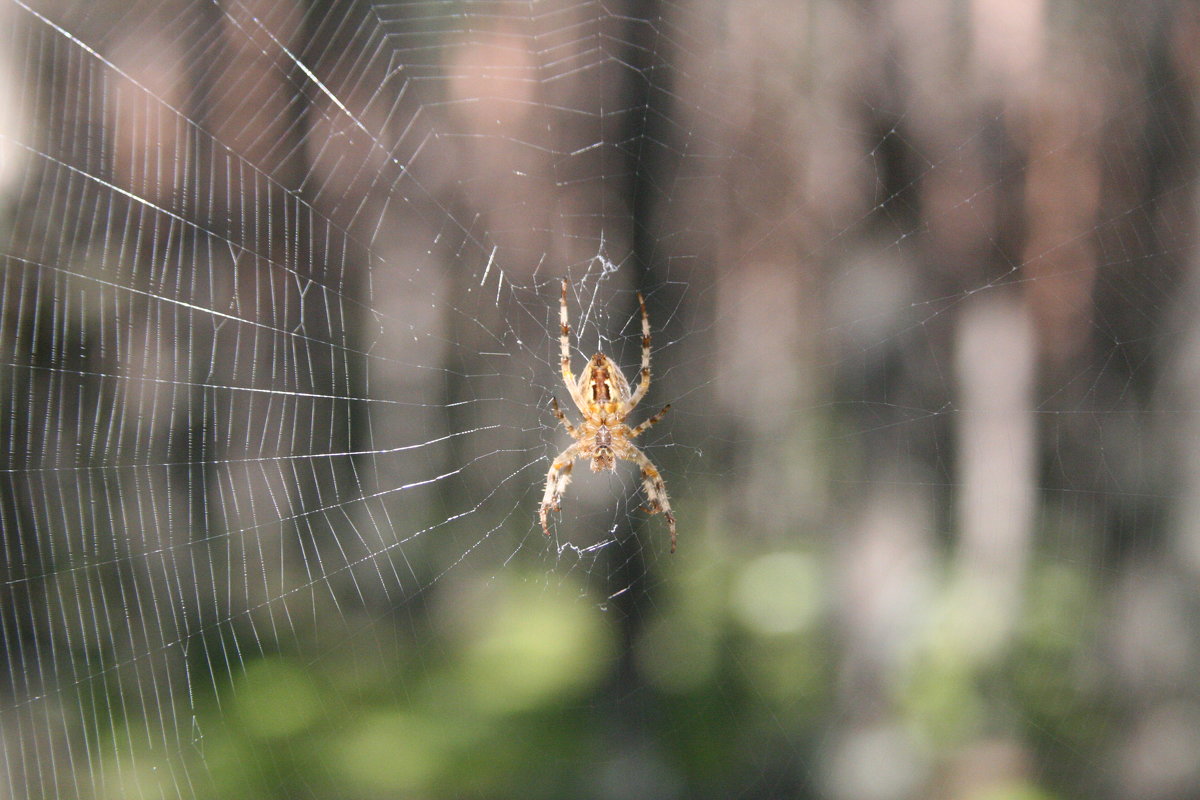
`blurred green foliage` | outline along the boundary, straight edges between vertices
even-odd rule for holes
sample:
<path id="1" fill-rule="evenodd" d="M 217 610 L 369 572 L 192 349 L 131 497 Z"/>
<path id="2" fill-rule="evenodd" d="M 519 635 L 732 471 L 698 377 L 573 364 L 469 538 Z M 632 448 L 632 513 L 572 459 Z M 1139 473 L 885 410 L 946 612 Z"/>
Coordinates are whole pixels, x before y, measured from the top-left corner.
<path id="1" fill-rule="evenodd" d="M 243 669 L 195 700 L 195 746 L 187 772 L 212 780 L 196 790 L 213 798 L 542 797 L 588 796 L 604 765 L 611 764 L 622 780 L 622 752 L 613 748 L 612 707 L 624 692 L 636 692 L 650 747 L 644 765 L 668 795 L 711 798 L 777 773 L 787 796 L 815 795 L 841 677 L 833 672 L 841 645 L 830 609 L 827 565 L 815 552 L 799 549 L 736 553 L 706 549 L 702 538 L 668 565 L 670 571 L 630 651 L 636 678 L 631 686 L 613 686 L 622 651 L 612 610 L 576 579 L 521 568 L 441 586 L 411 637 L 397 638 L 391 618 L 360 626 L 320 657 L 278 653 L 247 660 Z M 948 580 L 913 647 L 896 667 L 890 683 L 902 738 L 930 769 L 951 760 L 969 743 L 999 738 L 1025 744 L 1045 760 L 1034 773 L 1046 781 L 1000 780 L 971 795 L 972 800 L 1050 800 L 1063 771 L 1104 737 L 1110 710 L 1087 675 L 1096 626 L 1093 587 L 1068 564 L 1056 560 L 1033 569 L 1014 645 L 998 661 L 981 654 L 963 590 Z M 118 728 L 100 751 L 119 754 L 105 763 L 104 796 L 118 798 L 156 794 L 173 773 L 153 735 Z"/>

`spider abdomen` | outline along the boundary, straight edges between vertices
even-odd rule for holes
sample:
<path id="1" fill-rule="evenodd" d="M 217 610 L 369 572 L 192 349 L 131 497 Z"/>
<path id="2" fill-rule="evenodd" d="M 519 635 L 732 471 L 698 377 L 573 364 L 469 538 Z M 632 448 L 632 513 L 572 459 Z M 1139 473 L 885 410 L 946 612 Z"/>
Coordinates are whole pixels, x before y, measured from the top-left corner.
<path id="1" fill-rule="evenodd" d="M 598 352 L 589 361 L 579 381 L 579 385 L 583 392 L 585 400 L 598 409 L 603 409 L 608 413 L 615 413 L 617 408 L 630 401 L 630 391 L 628 382 L 615 363 L 607 356 Z"/>

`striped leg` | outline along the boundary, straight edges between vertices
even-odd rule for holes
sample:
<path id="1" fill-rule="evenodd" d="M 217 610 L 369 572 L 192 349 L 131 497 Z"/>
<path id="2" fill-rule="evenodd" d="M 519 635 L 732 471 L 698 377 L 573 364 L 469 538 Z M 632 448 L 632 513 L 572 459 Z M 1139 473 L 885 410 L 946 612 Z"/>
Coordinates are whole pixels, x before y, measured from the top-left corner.
<path id="1" fill-rule="evenodd" d="M 640 305 L 642 320 L 642 357 L 639 383 L 630 398 L 629 403 L 629 408 L 635 407 L 644 397 L 648 391 L 651 382 L 650 371 L 651 340 L 649 319 L 643 296 L 639 292 L 637 296 Z"/>
<path id="2" fill-rule="evenodd" d="M 549 511 L 560 511 L 560 502 L 564 491 L 570 481 L 573 462 L 583 448 L 582 442 L 575 442 L 555 458 L 548 472 L 544 496 L 539 509 L 539 517 L 544 533 L 549 536 L 547 516 Z"/>
<path id="3" fill-rule="evenodd" d="M 572 437 L 578 439 L 579 435 L 573 425 L 567 419 L 558 404 L 556 398 L 552 398 L 552 412 L 558 420 Z"/>
<path id="4" fill-rule="evenodd" d="M 670 403 L 658 412 L 635 427 L 630 430 L 629 438 L 635 438 L 662 419 L 671 408 Z"/>
<path id="5" fill-rule="evenodd" d="M 628 444 L 628 452 L 622 453 L 622 457 L 635 462 L 640 466 L 643 487 L 648 503 L 642 508 L 651 515 L 663 512 L 669 526 L 670 542 L 670 552 L 674 553 L 676 549 L 676 531 L 675 518 L 671 509 L 665 484 L 658 470 L 644 453 L 635 446 Z"/>
<path id="6" fill-rule="evenodd" d="M 571 369 L 570 358 L 570 327 L 568 319 L 567 296 L 568 283 L 564 278 L 562 284 L 560 304 L 560 336 L 561 374 L 572 400 L 582 412 L 584 408 L 583 399 L 575 377 Z"/>

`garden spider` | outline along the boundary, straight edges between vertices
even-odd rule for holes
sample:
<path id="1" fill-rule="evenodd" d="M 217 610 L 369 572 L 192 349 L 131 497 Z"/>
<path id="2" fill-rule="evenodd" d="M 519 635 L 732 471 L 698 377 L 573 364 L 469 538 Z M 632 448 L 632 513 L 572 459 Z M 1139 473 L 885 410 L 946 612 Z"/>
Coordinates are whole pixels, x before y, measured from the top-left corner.
<path id="1" fill-rule="evenodd" d="M 665 484 L 658 470 L 649 459 L 632 441 L 662 418 L 670 408 L 670 404 L 632 429 L 623 421 L 645 396 L 650 386 L 650 325 L 642 294 L 637 295 L 642 315 L 642 358 L 639 384 L 631 393 L 628 382 L 612 359 L 602 353 L 593 355 L 578 380 L 573 375 L 570 364 L 567 283 L 564 278 L 560 304 L 562 377 L 572 399 L 582 415 L 582 421 L 577 428 L 567 420 L 556 399 L 552 398 L 552 411 L 575 441 L 555 458 L 548 472 L 544 496 L 539 508 L 542 530 L 549 536 L 547 517 L 549 510 L 559 511 L 563 493 L 570 480 L 574 461 L 579 458 L 591 459 L 592 471 L 615 470 L 616 460 L 627 460 L 639 465 L 648 505 L 641 508 L 650 514 L 663 513 L 669 525 L 671 552 L 676 550 L 675 518 L 670 507 Z"/>

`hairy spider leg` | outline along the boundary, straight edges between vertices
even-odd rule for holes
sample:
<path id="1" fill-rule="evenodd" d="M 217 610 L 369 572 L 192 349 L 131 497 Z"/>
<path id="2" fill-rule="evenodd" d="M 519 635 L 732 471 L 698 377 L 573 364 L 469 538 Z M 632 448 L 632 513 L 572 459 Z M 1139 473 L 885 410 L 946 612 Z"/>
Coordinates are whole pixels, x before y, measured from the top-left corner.
<path id="1" fill-rule="evenodd" d="M 637 406 L 647 393 L 651 382 L 650 362 L 651 350 L 651 332 L 647 309 L 642 295 L 639 291 L 637 296 L 641 311 L 642 323 L 642 356 L 639 383 L 630 398 L 626 413 Z"/>
<path id="2" fill-rule="evenodd" d="M 671 548 L 669 552 L 674 553 L 676 549 L 676 531 L 675 518 L 671 509 L 665 484 L 658 470 L 644 453 L 631 443 L 627 443 L 619 457 L 636 463 L 640 466 L 644 493 L 647 497 L 648 505 L 641 508 L 651 515 L 662 512 L 668 522 Z"/>
<path id="3" fill-rule="evenodd" d="M 547 511 L 552 510 L 556 511 L 560 510 L 560 502 L 565 489 L 570 482 L 573 463 L 585 447 L 583 442 L 575 442 L 559 454 L 555 459 L 548 473 L 545 491 L 542 502 L 539 508 L 539 514 L 541 525 L 545 534 L 550 535 L 547 518 Z"/>
<path id="4" fill-rule="evenodd" d="M 556 398 L 552 397 L 552 412 L 554 415 L 572 437 L 578 440 L 580 435 L 575 428 L 567 419 L 558 404 Z"/>
<path id="5" fill-rule="evenodd" d="M 582 413 L 586 412 L 581 390 L 571 369 L 570 358 L 570 327 L 568 319 L 567 296 L 567 282 L 565 278 L 562 283 L 560 306 L 560 326 L 561 374 L 572 400 Z"/>
<path id="6" fill-rule="evenodd" d="M 669 403 L 658 412 L 635 427 L 631 429 L 628 435 L 630 439 L 635 438 L 661 420 L 672 407 Z"/>

